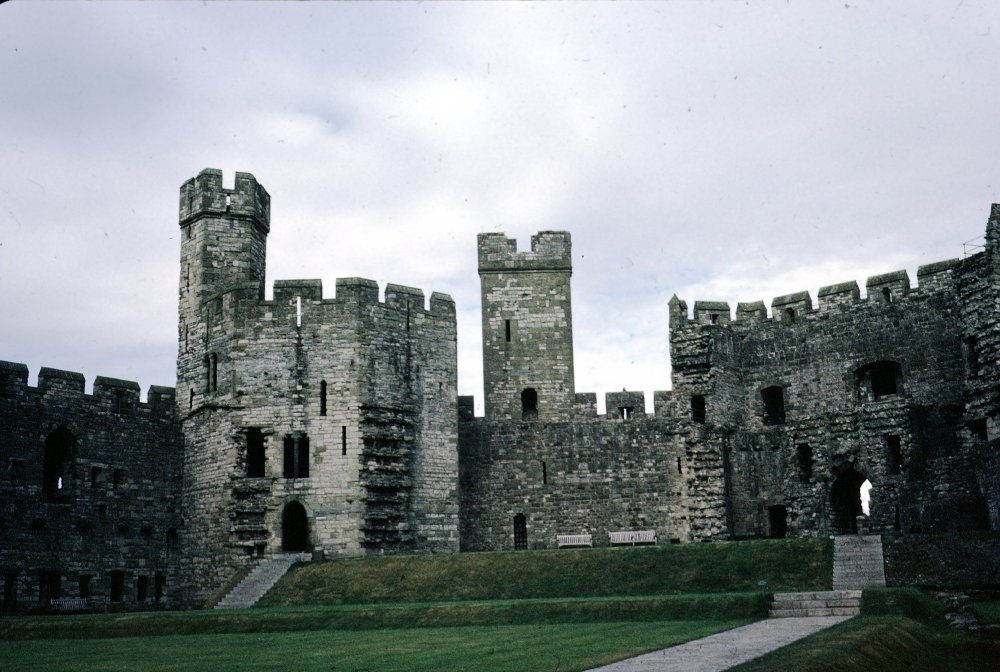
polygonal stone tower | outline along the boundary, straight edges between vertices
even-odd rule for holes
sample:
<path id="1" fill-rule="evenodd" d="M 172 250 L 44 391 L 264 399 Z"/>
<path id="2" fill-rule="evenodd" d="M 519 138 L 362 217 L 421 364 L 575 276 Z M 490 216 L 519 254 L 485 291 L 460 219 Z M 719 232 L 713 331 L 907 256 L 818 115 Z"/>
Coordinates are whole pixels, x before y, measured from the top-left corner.
<path id="1" fill-rule="evenodd" d="M 555 231 L 544 231 L 532 236 L 530 251 L 518 252 L 516 241 L 500 233 L 479 234 L 478 239 L 478 257 L 482 296 L 484 385 L 486 419 L 491 420 L 547 420 L 566 419 L 572 411 L 575 391 L 574 377 L 570 280 L 572 272 L 570 233 Z"/>

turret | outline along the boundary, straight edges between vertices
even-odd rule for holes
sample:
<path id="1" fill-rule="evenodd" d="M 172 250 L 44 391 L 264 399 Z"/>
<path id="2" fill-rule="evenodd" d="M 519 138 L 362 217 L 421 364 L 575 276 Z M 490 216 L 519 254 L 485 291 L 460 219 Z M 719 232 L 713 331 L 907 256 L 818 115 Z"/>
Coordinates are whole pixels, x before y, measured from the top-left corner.
<path id="1" fill-rule="evenodd" d="M 502 234 L 479 234 L 478 245 L 482 298 L 485 406 L 487 419 L 544 420 L 566 419 L 572 413 L 574 398 L 574 378 L 570 284 L 572 271 L 570 234 L 566 232 L 543 231 L 532 237 L 530 251 L 518 252 L 516 242 Z"/>

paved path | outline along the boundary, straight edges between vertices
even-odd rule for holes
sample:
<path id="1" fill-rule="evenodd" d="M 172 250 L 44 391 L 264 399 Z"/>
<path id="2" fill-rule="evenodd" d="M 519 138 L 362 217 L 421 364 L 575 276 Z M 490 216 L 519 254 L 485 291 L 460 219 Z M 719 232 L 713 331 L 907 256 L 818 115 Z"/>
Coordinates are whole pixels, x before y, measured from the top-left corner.
<path id="1" fill-rule="evenodd" d="M 845 615 L 824 617 L 774 618 L 760 621 L 738 628 L 594 669 L 590 672 L 718 672 L 752 659 L 848 619 Z"/>

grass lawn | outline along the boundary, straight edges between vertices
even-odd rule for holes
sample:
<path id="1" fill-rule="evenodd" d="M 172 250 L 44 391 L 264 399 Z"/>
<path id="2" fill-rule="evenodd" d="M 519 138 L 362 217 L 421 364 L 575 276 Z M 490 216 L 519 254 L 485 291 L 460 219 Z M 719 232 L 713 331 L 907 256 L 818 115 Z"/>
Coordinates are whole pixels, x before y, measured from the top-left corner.
<path id="1" fill-rule="evenodd" d="M 478 672 L 570 672 L 589 668 L 742 625 L 748 621 L 673 621 L 543 625 L 483 626 L 339 631 L 319 630 L 273 633 L 151 636 L 104 639 L 10 640 L 0 644 L 0 670 L 38 671 L 111 672 L 128 670 L 194 672 L 262 671 L 317 672 L 427 672 L 471 670 Z"/>
<path id="2" fill-rule="evenodd" d="M 862 672 L 873 670 L 880 672 L 988 672 L 995 672 L 1000 664 L 1000 642 L 976 639 L 953 629 L 944 618 L 942 605 L 934 598 L 915 589 L 872 589 L 865 591 L 861 617 L 854 618 L 757 659 L 733 668 L 733 672 Z"/>

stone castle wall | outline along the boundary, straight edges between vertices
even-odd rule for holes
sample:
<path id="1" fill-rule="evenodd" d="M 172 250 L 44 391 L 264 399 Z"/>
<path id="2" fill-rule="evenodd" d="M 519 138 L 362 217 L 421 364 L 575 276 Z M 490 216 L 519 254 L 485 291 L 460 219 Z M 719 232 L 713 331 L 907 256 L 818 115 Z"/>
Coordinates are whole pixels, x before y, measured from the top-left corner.
<path id="1" fill-rule="evenodd" d="M 182 207 L 182 283 L 190 275 L 193 284 L 182 287 L 179 312 L 184 338 L 178 356 L 178 388 L 188 457 L 185 462 L 185 544 L 192 562 L 185 584 L 192 588 L 191 602 L 202 599 L 240 567 L 265 554 L 283 551 L 319 550 L 330 556 L 409 551 L 453 551 L 458 549 L 456 374 L 455 306 L 449 296 L 434 293 L 427 306 L 421 290 L 388 284 L 382 301 L 375 281 L 353 278 L 337 280 L 336 297 L 324 297 L 320 280 L 276 281 L 272 300 L 262 299 L 267 223 L 262 207 L 247 214 L 204 210 L 186 218 Z M 214 171 L 204 171 L 196 180 L 195 202 L 241 204 L 261 190 L 250 175 L 238 173 L 236 190 L 224 190 Z M 191 194 L 187 184 L 182 189 L 182 205 Z M 302 515 L 298 523 L 287 518 L 297 511 Z"/>
<path id="2" fill-rule="evenodd" d="M 178 545 L 181 445 L 175 413 L 173 388 L 151 386 L 146 402 L 141 402 L 137 383 L 99 376 L 94 382 L 92 394 L 84 394 L 85 379 L 78 373 L 42 367 L 36 388 L 28 385 L 28 369 L 24 364 L 0 362 L 0 557 L 4 591 L 4 609 L 47 607 L 49 598 L 82 597 L 116 608 L 159 608 L 180 605 L 180 587 L 175 580 L 180 551 Z"/>

